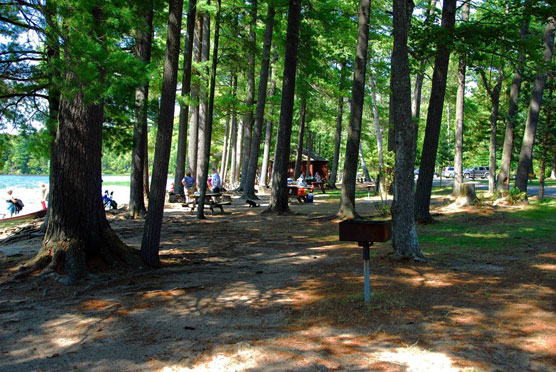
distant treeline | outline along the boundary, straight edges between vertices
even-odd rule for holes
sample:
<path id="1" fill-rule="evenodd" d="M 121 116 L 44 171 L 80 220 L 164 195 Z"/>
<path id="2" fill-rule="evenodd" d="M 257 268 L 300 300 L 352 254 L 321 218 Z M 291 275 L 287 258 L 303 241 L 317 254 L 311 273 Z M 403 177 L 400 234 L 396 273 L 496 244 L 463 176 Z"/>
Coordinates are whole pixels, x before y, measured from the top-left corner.
<path id="1" fill-rule="evenodd" d="M 0 174 L 36 175 L 45 174 L 49 174 L 50 160 L 50 137 L 43 131 L 37 131 L 30 133 L 26 133 L 18 135 L 4 134 L 0 134 Z M 122 155 L 112 151 L 103 151 L 102 164 L 103 173 L 114 174 L 128 174 L 130 171 L 130 156 L 126 154 Z"/>

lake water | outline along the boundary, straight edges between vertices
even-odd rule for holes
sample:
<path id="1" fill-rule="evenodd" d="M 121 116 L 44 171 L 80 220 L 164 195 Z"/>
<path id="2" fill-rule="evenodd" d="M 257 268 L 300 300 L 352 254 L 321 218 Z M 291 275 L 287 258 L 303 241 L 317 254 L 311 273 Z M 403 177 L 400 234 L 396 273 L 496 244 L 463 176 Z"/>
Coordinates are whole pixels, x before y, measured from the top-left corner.
<path id="1" fill-rule="evenodd" d="M 32 175 L 0 175 L 0 193 L 6 200 L 7 196 L 7 191 L 11 189 L 15 197 L 21 199 L 25 205 L 20 214 L 30 213 L 42 208 L 40 203 L 41 199 L 41 193 L 40 188 L 43 183 L 49 188 L 49 176 L 45 175 L 38 176 Z M 116 202 L 120 205 L 129 203 L 129 199 L 130 189 L 129 191 L 130 176 L 126 175 L 103 175 L 102 193 L 107 190 L 110 192 L 114 192 L 113 197 Z M 0 204 L 0 215 L 5 213 L 7 206 L 5 202 Z M 174 177 L 168 178 L 167 189 L 169 189 Z"/>

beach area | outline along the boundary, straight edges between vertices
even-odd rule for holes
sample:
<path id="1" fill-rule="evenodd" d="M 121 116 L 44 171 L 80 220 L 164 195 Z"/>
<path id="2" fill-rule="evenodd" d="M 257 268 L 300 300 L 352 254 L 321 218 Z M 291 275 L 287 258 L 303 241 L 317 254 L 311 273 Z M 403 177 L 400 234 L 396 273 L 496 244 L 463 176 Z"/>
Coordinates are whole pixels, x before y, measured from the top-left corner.
<path id="1" fill-rule="evenodd" d="M 0 175 L 0 195 L 7 196 L 7 191 L 12 189 L 14 197 L 23 200 L 24 207 L 20 214 L 30 213 L 42 209 L 41 204 L 41 185 L 44 184 L 50 192 L 49 175 Z M 102 194 L 106 191 L 113 192 L 113 199 L 121 206 L 129 203 L 130 189 L 129 190 L 130 179 L 130 175 L 103 175 Z M 7 205 L 0 210 L 0 219 L 3 218 L 2 214 L 7 213 Z M 173 177 L 168 177 L 167 188 L 169 190 L 173 181 Z"/>

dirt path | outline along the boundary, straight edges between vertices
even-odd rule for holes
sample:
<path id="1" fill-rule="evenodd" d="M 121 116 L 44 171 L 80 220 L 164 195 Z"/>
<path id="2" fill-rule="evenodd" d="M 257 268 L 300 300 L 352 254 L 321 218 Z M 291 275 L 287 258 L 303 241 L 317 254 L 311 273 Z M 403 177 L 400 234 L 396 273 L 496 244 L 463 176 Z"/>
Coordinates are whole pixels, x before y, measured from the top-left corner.
<path id="1" fill-rule="evenodd" d="M 378 244 L 373 251 L 371 284 L 374 296 L 370 306 L 362 305 L 362 262 L 356 245 L 337 242 L 337 225 L 330 217 L 337 207 L 318 194 L 314 205 L 293 205 L 292 209 L 301 214 L 281 217 L 261 215 L 262 208 L 249 208 L 235 200 L 224 215 L 216 214 L 205 221 L 199 221 L 178 207 L 165 213 L 161 247 L 163 269 L 98 273 L 76 286 L 61 285 L 54 276 L 0 286 L 0 371 L 189 371 L 279 371 L 374 370 L 379 371 L 556 370 L 556 323 L 555 282 L 537 278 L 527 271 L 530 263 L 541 258 L 525 250 L 510 258 L 487 262 L 435 262 L 419 265 L 391 262 L 388 258 L 390 244 Z M 15 264 L 31 254 L 41 241 L 17 242 L 23 253 L 14 253 L 14 247 L 0 247 L 3 280 Z M 114 220 L 110 223 L 126 243 L 139 248 L 143 221 Z M 541 252 L 544 262 L 556 263 L 555 247 L 549 247 Z"/>

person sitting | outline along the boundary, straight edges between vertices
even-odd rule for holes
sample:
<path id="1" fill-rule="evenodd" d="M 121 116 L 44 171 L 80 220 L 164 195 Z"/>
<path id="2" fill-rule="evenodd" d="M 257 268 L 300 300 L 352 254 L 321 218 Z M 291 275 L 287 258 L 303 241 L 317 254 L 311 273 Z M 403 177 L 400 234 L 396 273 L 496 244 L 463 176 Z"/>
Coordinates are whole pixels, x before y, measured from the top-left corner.
<path id="1" fill-rule="evenodd" d="M 211 191 L 214 193 L 220 193 L 222 185 L 221 184 L 221 180 L 219 174 L 217 173 L 215 168 L 213 166 L 212 170 L 211 185 Z"/>
<path id="2" fill-rule="evenodd" d="M 320 182 L 318 183 L 322 182 L 322 177 L 319 172 L 316 172 L 314 177 L 314 181 L 316 182 Z"/>
<path id="3" fill-rule="evenodd" d="M 303 173 L 302 172 L 296 182 L 296 185 L 300 187 L 306 187 L 307 185 L 306 181 L 305 181 Z"/>

